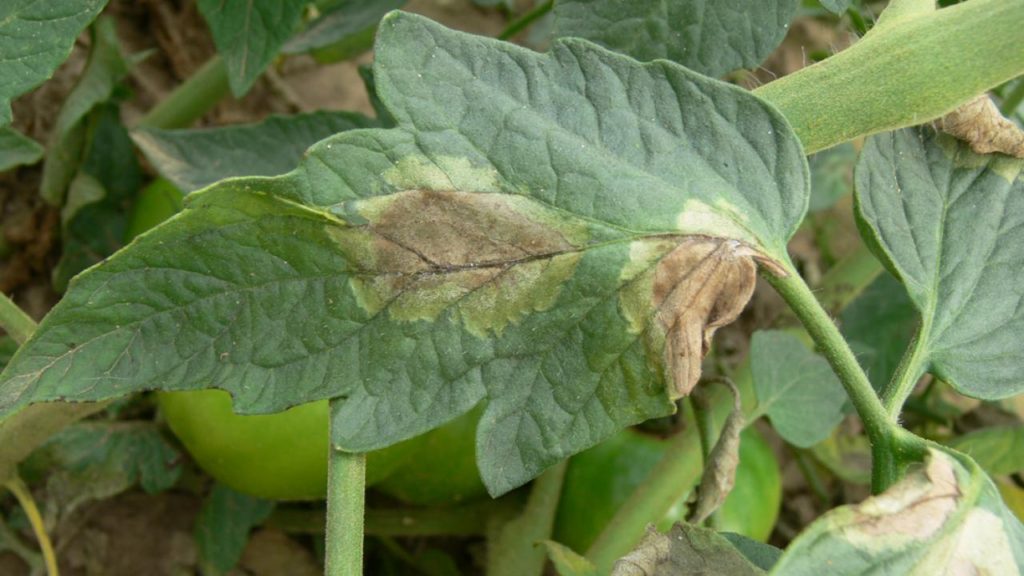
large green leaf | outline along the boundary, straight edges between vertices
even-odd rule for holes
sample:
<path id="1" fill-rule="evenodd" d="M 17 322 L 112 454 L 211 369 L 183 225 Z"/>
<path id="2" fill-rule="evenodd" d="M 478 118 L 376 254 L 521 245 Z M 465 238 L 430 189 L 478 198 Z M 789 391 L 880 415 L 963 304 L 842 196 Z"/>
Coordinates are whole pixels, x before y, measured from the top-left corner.
<path id="1" fill-rule="evenodd" d="M 197 190 L 224 178 L 239 176 L 272 176 L 286 173 L 296 167 L 307 148 L 328 136 L 350 129 L 375 127 L 377 122 L 358 113 L 346 112 L 315 112 L 290 116 L 273 116 L 259 123 L 202 129 L 168 130 L 141 128 L 134 131 L 132 136 L 157 171 L 185 192 Z"/>
<path id="2" fill-rule="evenodd" d="M 759 331 L 754 333 L 751 344 L 751 367 L 758 404 L 750 420 L 766 414 L 782 438 L 797 446 L 808 447 L 826 439 L 843 417 L 843 407 L 847 398 L 842 386 L 825 359 L 809 350 L 796 336 L 782 331 Z"/>
<path id="3" fill-rule="evenodd" d="M 673 0 L 625 2 L 621 0 L 558 0 L 554 9 L 556 35 L 582 37 L 645 61 L 661 58 L 672 60 L 707 75 L 720 76 L 735 69 L 757 67 L 782 40 L 800 4 L 800 0 Z"/>
<path id="4" fill-rule="evenodd" d="M 43 157 L 44 148 L 33 139 L 20 133 L 9 126 L 0 127 L 0 173 L 20 165 L 32 165 Z"/>
<path id="5" fill-rule="evenodd" d="M 866 237 L 907 289 L 923 318 L 918 341 L 921 370 L 929 370 L 967 395 L 989 399 L 1008 397 L 1024 391 L 1024 380 L 1020 376 L 1024 363 L 1024 286 L 1019 277 L 1024 265 L 1024 162 L 999 155 L 978 156 L 966 145 L 926 127 L 873 136 L 866 144 L 856 174 L 858 210 Z"/>
<path id="6" fill-rule="evenodd" d="M 228 70 L 228 79 L 233 94 L 238 97 L 244 95 L 293 33 L 299 22 L 306 0 L 197 0 L 198 7 L 209 27 L 219 54 L 223 57 Z"/>
<path id="7" fill-rule="evenodd" d="M 54 71 L 69 55 L 77 37 L 81 32 L 105 6 L 107 0 L 5 0 L 0 6 L 0 127 L 11 122 L 10 101 L 38 85 L 51 76 Z"/>
<path id="8" fill-rule="evenodd" d="M 1024 526 L 1003 503 L 996 487 L 980 468 L 966 456 L 931 448 L 925 465 L 882 494 L 868 499 L 861 504 L 837 508 L 823 515 L 793 541 L 774 567 L 772 573 L 786 576 L 819 575 L 827 565 L 829 574 L 837 576 L 870 574 L 884 567 L 884 573 L 913 575 L 954 574 L 1019 574 L 1024 567 Z"/>
<path id="9" fill-rule="evenodd" d="M 7 369 L 0 384 L 0 412 L 56 396 L 75 399 L 104 398 L 144 389 L 225 388 L 240 412 L 274 412 L 302 402 L 334 397 L 333 443 L 347 450 L 368 451 L 427 431 L 487 400 L 476 438 L 481 476 L 495 495 L 521 484 L 552 464 L 611 435 L 623 427 L 673 410 L 672 400 L 694 384 L 709 333 L 739 311 L 753 287 L 753 258 L 786 262 L 786 241 L 801 221 L 808 201 L 807 170 L 800 145 L 779 113 L 747 92 L 665 62 L 643 65 L 580 40 L 559 41 L 547 55 L 446 29 L 421 17 L 395 13 L 382 22 L 374 69 L 381 97 L 399 123 L 398 129 L 346 131 L 314 146 L 296 171 L 277 178 L 231 179 L 191 196 L 185 211 L 80 277 Z"/>

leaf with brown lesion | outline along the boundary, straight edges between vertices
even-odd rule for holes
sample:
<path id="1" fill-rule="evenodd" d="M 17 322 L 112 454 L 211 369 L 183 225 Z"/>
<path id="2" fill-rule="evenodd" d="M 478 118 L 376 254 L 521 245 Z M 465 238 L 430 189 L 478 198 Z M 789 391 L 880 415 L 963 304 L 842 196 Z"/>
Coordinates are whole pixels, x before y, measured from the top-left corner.
<path id="1" fill-rule="evenodd" d="M 942 117 L 936 123 L 941 130 L 969 144 L 972 150 L 979 154 L 1000 153 L 1024 159 L 1024 131 L 1010 120 L 1002 115 L 999 109 L 987 94 L 982 94 Z"/>
<path id="2" fill-rule="evenodd" d="M 653 286 L 653 302 L 657 310 L 656 321 L 666 335 L 664 358 L 667 381 L 671 384 L 670 393 L 674 399 L 687 396 L 700 379 L 702 359 L 709 349 L 713 335 L 717 329 L 732 322 L 737 318 L 751 298 L 756 284 L 756 252 L 744 244 L 734 240 L 697 236 L 690 236 L 683 239 L 676 248 L 658 263 Z"/>

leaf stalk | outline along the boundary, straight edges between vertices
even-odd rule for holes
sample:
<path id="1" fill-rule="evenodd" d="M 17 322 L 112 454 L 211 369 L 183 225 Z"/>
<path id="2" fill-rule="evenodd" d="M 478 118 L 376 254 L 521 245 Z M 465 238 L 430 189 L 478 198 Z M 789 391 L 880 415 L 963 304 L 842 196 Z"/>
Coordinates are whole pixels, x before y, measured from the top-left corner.
<path id="1" fill-rule="evenodd" d="M 46 531 L 46 527 L 37 505 L 29 489 L 20 478 L 15 477 L 5 483 L 6 488 L 13 494 L 23 509 L 36 536 L 44 562 L 48 576 L 59 576 L 58 564 L 52 543 Z"/>
<path id="2" fill-rule="evenodd" d="M 32 334 L 35 330 L 37 325 L 31 317 L 30 317 L 5 294 L 0 293 L 0 326 L 20 345 L 24 343 Z"/>

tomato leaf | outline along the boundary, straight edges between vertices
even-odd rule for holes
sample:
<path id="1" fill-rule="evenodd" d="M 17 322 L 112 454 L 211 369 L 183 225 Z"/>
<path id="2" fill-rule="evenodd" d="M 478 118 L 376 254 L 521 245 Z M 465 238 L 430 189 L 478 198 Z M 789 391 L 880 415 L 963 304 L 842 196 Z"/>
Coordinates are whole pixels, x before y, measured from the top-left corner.
<path id="1" fill-rule="evenodd" d="M 0 8 L 0 126 L 10 124 L 11 118 L 10 101 L 37 86 L 50 77 L 54 71 L 69 55 L 76 39 L 81 32 L 105 6 L 107 0 L 51 0 L 44 2 L 33 0 L 6 0 Z"/>
<path id="2" fill-rule="evenodd" d="M 122 53 L 114 20 L 109 17 L 100 17 L 92 28 L 92 45 L 85 69 L 61 107 L 47 145 L 47 152 L 43 167 L 43 177 L 40 187 L 40 194 L 47 202 L 58 206 L 63 203 L 68 187 L 80 167 L 87 140 L 85 119 L 94 108 L 111 99 L 117 86 L 128 73 L 134 61 Z"/>
<path id="3" fill-rule="evenodd" d="M 835 14 L 840 15 L 846 12 L 849 8 L 853 0 L 819 0 L 822 6 Z"/>
<path id="4" fill-rule="evenodd" d="M 858 210 L 864 236 L 904 285 L 923 318 L 917 344 L 926 369 L 967 395 L 987 399 L 1005 398 L 1024 391 L 1020 374 L 1024 359 L 1024 289 L 1018 277 L 1024 265 L 1024 161 L 998 155 L 980 156 L 970 151 L 969 146 L 926 127 L 873 136 L 865 145 L 856 173 Z"/>
<path id="5" fill-rule="evenodd" d="M 233 94 L 239 98 L 247 92 L 295 30 L 307 2 L 303 0 L 197 0 L 198 7 L 209 27 L 219 54 L 223 57 L 228 70 L 228 79 Z"/>
<path id="6" fill-rule="evenodd" d="M 798 575 L 819 575 L 823 566 L 829 566 L 829 573 L 839 576 L 869 573 L 881 565 L 894 574 L 1017 574 L 1024 565 L 1024 526 L 1002 502 L 997 487 L 969 457 L 935 448 L 930 450 L 925 464 L 885 492 L 856 505 L 842 506 L 823 515 L 793 541 L 774 567 L 772 574 Z"/>
<path id="7" fill-rule="evenodd" d="M 196 524 L 196 541 L 198 545 L 199 561 L 203 574 L 226 574 L 238 563 L 249 540 L 250 531 L 268 517 L 275 507 L 273 502 L 256 498 L 236 492 L 220 484 L 215 484 L 213 489 L 204 502 Z"/>
<path id="8" fill-rule="evenodd" d="M 841 312 L 841 330 L 874 386 L 879 387 L 889 382 L 896 370 L 905 349 L 910 342 L 919 320 L 918 314 L 905 289 L 892 275 L 884 272 Z"/>
<path id="9" fill-rule="evenodd" d="M 654 576 L 672 576 L 684 574 L 704 574 L 710 576 L 756 576 L 766 573 L 756 566 L 728 540 L 713 530 L 694 525 L 678 523 L 665 535 L 649 527 L 647 534 L 634 551 L 617 561 L 612 571 L 612 576 L 632 576 L 640 574 Z"/>
<path id="10" fill-rule="evenodd" d="M 282 51 L 287 54 L 297 54 L 309 52 L 320 61 L 341 61 L 371 49 L 375 31 L 382 17 L 388 12 L 402 7 L 409 0 L 348 0 L 338 4 L 317 18 L 303 31 L 293 37 L 283 46 Z"/>
<path id="11" fill-rule="evenodd" d="M 953 439 L 949 442 L 949 446 L 968 455 L 990 474 L 995 475 L 1008 475 L 1024 471 L 1024 425 L 1016 426 L 997 426 L 980 429 Z"/>
<path id="12" fill-rule="evenodd" d="M 295 168 L 305 152 L 311 145 L 334 134 L 347 130 L 377 126 L 377 121 L 357 113 L 324 111 L 290 116 L 272 116 L 258 123 L 199 129 L 167 130 L 151 128 L 140 128 L 133 131 L 131 136 L 157 171 L 184 192 L 191 192 L 228 177 L 247 176 L 271 176 L 283 174 Z"/>
<path id="13" fill-rule="evenodd" d="M 39 161 L 43 157 L 44 148 L 33 139 L 15 130 L 9 126 L 0 127 L 0 173 L 21 165 L 30 165 Z"/>
<path id="14" fill-rule="evenodd" d="M 758 406 L 750 417 L 751 421 L 762 415 L 767 415 L 773 426 L 786 441 L 801 447 L 809 447 L 825 439 L 842 419 L 846 393 L 825 359 L 812 352 L 795 336 L 782 331 L 758 331 L 753 334 L 751 346 L 751 364 L 755 392 L 758 400 Z"/>
<path id="15" fill-rule="evenodd" d="M 558 0 L 554 9 L 556 35 L 582 37 L 644 61 L 664 58 L 680 63 L 693 70 L 716 77 L 736 69 L 757 67 L 782 40 L 800 4 L 799 0 L 766 0 L 744 3 L 741 8 L 732 3 L 710 0 L 666 0 L 659 2 L 623 2 L 619 0 Z"/>
<path id="16" fill-rule="evenodd" d="M 220 387 L 233 393 L 235 410 L 246 413 L 275 412 L 299 403 L 332 397 L 332 444 L 352 452 L 378 449 L 443 424 L 487 400 L 477 435 L 478 465 L 492 495 L 520 486 L 545 468 L 629 425 L 673 411 L 673 400 L 691 386 L 711 332 L 741 309 L 752 288 L 754 258 L 775 270 L 786 260 L 786 241 L 803 218 L 808 199 L 807 169 L 799 143 L 779 113 L 747 92 L 664 62 L 643 65 L 580 40 L 558 41 L 548 55 L 445 29 L 421 17 L 394 12 L 381 25 L 375 62 L 379 93 L 399 124 L 398 129 L 346 131 L 314 146 L 296 171 L 277 178 L 232 179 L 190 196 L 185 211 L 80 277 L 3 374 L 0 412 L 55 396 L 79 400 L 121 395 L 134 390 Z"/>

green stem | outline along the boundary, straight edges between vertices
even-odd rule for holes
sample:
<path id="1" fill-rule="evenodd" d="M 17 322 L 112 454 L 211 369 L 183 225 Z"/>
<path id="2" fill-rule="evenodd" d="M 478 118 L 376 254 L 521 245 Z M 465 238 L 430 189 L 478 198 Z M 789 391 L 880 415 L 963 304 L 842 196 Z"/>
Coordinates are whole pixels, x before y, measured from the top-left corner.
<path id="1" fill-rule="evenodd" d="M 779 277 L 769 272 L 763 275 L 796 314 L 839 378 L 863 422 L 872 447 L 873 461 L 873 488 L 877 491 L 883 490 L 897 480 L 901 472 L 896 442 L 902 430 L 889 418 L 885 408 L 879 399 L 849 346 L 828 314 L 821 306 L 811 291 L 793 268 L 789 266 L 787 277 Z"/>
<path id="2" fill-rule="evenodd" d="M 974 0 L 944 9 L 905 15 L 897 19 L 898 25 L 878 26 L 853 46 L 823 61 L 760 87 L 754 93 L 777 106 L 793 126 L 808 154 L 861 136 L 918 124 L 941 116 L 974 97 L 1024 72 L 1024 50 L 1020 50 L 1020 32 L 1024 27 L 1024 2 L 1000 0 Z"/>
<path id="3" fill-rule="evenodd" d="M 503 524 L 494 533 L 489 534 L 488 545 L 487 576 L 539 576 L 544 573 L 547 556 L 545 549 L 537 543 L 551 538 L 568 462 L 564 460 L 546 471 L 534 481 L 526 506 L 519 516 Z"/>
<path id="4" fill-rule="evenodd" d="M 486 500 L 476 503 L 453 507 L 425 508 L 366 509 L 364 533 L 368 536 L 412 537 L 433 536 L 478 536 L 484 534 L 490 518 L 498 516 L 505 517 L 511 516 L 523 507 L 523 500 L 518 492 L 495 500 Z M 278 506 L 266 522 L 266 526 L 293 533 L 324 534 L 325 516 L 324 510 L 298 509 Z"/>
<path id="5" fill-rule="evenodd" d="M 882 392 L 882 401 L 890 419 L 895 422 L 898 418 L 904 404 L 925 371 L 926 367 L 926 345 L 930 332 L 930 321 L 926 321 L 919 329 L 910 343 L 890 382 Z"/>
<path id="6" fill-rule="evenodd" d="M 883 266 L 865 245 L 861 242 L 855 250 L 837 262 L 824 274 L 815 290 L 815 295 L 825 309 L 836 313 L 842 310 L 861 294 L 883 271 Z"/>
<path id="7" fill-rule="evenodd" d="M 633 549 L 643 536 L 645 526 L 660 519 L 679 499 L 692 490 L 701 473 L 701 458 L 695 456 L 701 452 L 700 436 L 690 428 L 678 433 L 672 438 L 657 465 L 619 508 L 615 514 L 586 552 L 586 558 L 596 566 L 598 574 L 608 574 L 617 560 Z M 715 401 L 715 407 L 725 406 L 725 401 Z"/>
<path id="8" fill-rule="evenodd" d="M 39 569 L 43 567 L 43 560 L 41 555 L 23 544 L 21 540 L 7 524 L 4 518 L 0 515 L 0 552 L 9 551 L 13 553 L 23 560 L 29 566 L 32 573 L 36 573 Z"/>
<path id="9" fill-rule="evenodd" d="M 509 24 L 504 31 L 499 34 L 498 39 L 507 40 L 513 37 L 549 12 L 552 8 L 554 3 L 553 0 L 548 0 L 536 6 Z"/>
<path id="10" fill-rule="evenodd" d="M 1024 77 L 1021 77 L 1014 88 L 1004 99 L 1002 103 L 1001 110 L 1003 115 L 1009 116 L 1015 113 L 1017 108 L 1024 102 Z"/>
<path id="11" fill-rule="evenodd" d="M 230 93 L 226 67 L 223 60 L 218 56 L 214 56 L 201 67 L 188 79 L 176 88 L 137 122 L 135 126 L 167 129 L 187 127 L 197 120 Z"/>
<path id="12" fill-rule="evenodd" d="M 329 453 L 327 514 L 325 548 L 326 562 L 325 575 L 330 576 L 362 576 L 366 456 L 361 453 L 349 453 L 336 449 L 332 446 Z"/>
<path id="13" fill-rule="evenodd" d="M 5 294 L 0 293 L 0 326 L 20 345 L 24 343 L 32 334 L 35 330 L 37 325 L 32 319 Z"/>
<path id="14" fill-rule="evenodd" d="M 24 511 L 35 534 L 40 548 L 48 576 L 59 576 L 58 562 L 50 539 L 47 533 L 43 519 L 29 489 L 20 478 L 13 478 L 5 484 L 18 501 Z"/>

